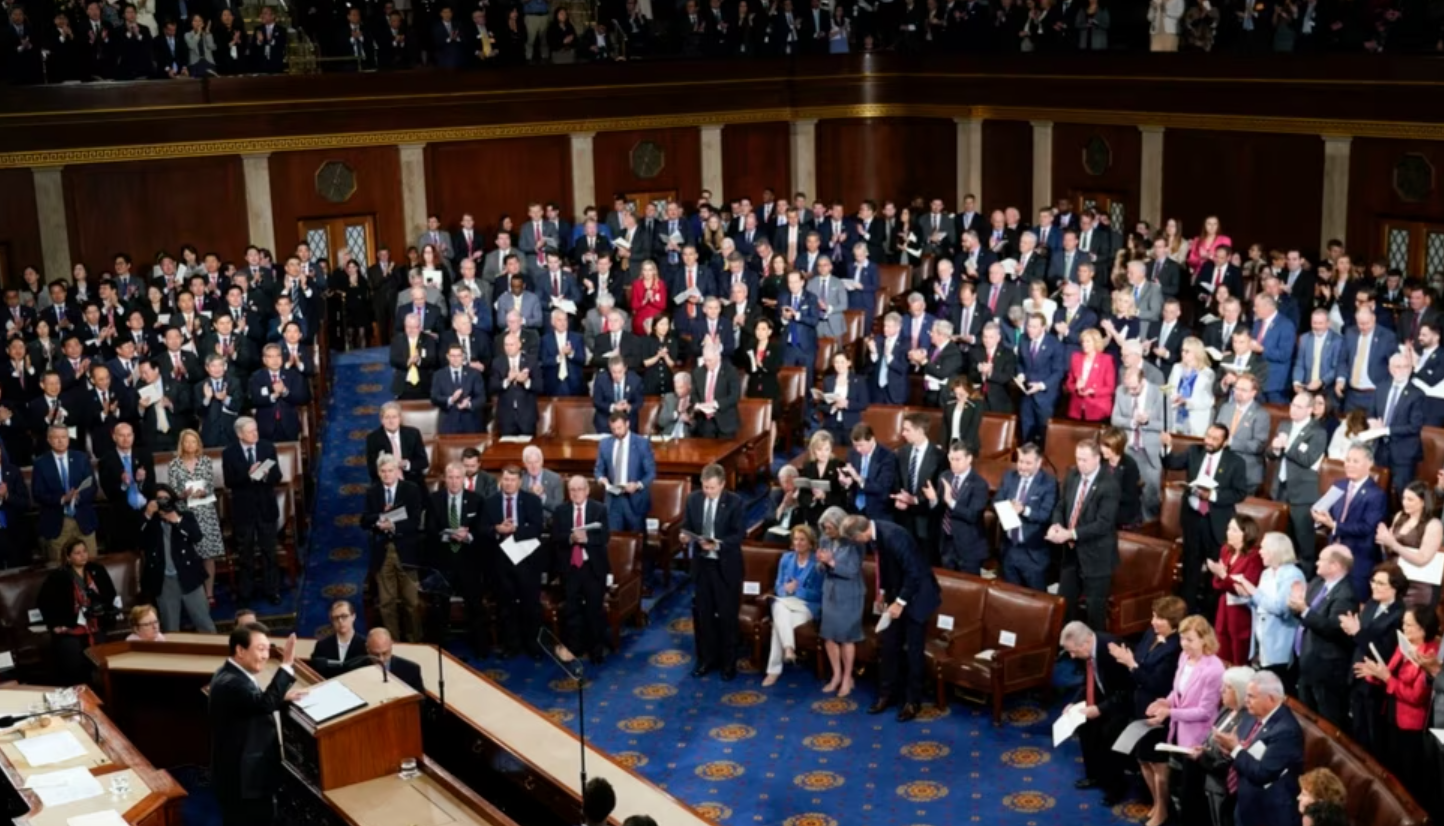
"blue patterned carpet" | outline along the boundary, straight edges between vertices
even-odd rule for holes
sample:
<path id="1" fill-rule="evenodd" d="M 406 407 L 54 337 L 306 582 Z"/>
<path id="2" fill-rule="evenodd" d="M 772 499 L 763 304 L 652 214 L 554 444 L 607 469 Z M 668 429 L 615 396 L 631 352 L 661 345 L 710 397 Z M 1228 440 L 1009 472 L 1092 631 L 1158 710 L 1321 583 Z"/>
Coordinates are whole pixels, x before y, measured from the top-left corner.
<path id="1" fill-rule="evenodd" d="M 796 826 L 937 826 L 971 822 L 1034 826 L 1063 817 L 1081 826 L 1143 820 L 1147 806 L 1135 802 L 1107 810 L 1096 792 L 1076 792 L 1071 784 L 1082 773 L 1076 743 L 1050 748 L 1050 722 L 1057 712 L 1025 700 L 1009 706 L 1005 725 L 995 728 L 982 708 L 956 702 L 942 715 L 929 705 L 921 719 L 906 725 L 864 713 L 874 696 L 873 675 L 864 676 L 853 696 L 840 701 L 822 694 L 810 671 L 792 670 L 771 689 L 760 689 L 758 673 L 743 673 L 733 683 L 693 678 L 689 587 L 682 576 L 674 589 L 651 603 L 652 621 L 646 630 L 629 629 L 621 652 L 596 671 L 587 698 L 587 734 L 594 743 L 718 823 Z M 311 545 L 298 611 L 298 631 L 317 636 L 327 624 L 327 605 L 335 598 L 358 599 L 365 572 L 365 536 L 357 524 L 367 479 L 360 445 L 388 396 L 389 376 L 382 350 L 337 355 L 334 389 L 323 437 Z M 553 665 L 524 659 L 474 661 L 464 643 L 452 642 L 447 647 L 551 717 L 576 730 L 577 696 Z"/>

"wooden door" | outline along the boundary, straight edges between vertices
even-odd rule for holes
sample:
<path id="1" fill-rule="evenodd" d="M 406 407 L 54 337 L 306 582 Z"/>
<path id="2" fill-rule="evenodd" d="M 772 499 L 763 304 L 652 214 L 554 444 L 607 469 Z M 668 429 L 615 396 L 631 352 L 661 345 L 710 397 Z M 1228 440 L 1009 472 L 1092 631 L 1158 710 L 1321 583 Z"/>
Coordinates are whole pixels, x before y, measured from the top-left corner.
<path id="1" fill-rule="evenodd" d="M 1100 214 L 1106 214 L 1109 218 L 1111 228 L 1126 236 L 1131 229 L 1126 223 L 1127 216 L 1125 202 L 1121 194 L 1090 190 L 1074 192 L 1074 202 L 1080 211 L 1093 210 Z"/>
<path id="2" fill-rule="evenodd" d="M 1407 277 L 1431 277 L 1437 274 L 1444 274 L 1444 224 L 1427 222 L 1394 220 L 1385 218 L 1376 220 L 1378 248 L 1390 269 L 1399 269 Z"/>
<path id="3" fill-rule="evenodd" d="M 340 253 L 345 250 L 351 258 L 359 261 L 364 268 L 375 260 L 375 220 L 373 214 L 320 219 L 304 219 L 299 222 L 299 235 L 311 248 L 313 260 L 327 258 L 329 271 L 336 272 L 342 268 Z"/>

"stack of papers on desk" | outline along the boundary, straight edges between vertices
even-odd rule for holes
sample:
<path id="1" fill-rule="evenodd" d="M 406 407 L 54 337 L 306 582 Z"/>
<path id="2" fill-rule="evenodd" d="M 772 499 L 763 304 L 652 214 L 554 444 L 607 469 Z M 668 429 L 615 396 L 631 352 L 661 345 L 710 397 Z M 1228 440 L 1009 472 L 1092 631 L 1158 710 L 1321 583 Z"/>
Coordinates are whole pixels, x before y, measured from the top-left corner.
<path id="1" fill-rule="evenodd" d="M 14 742 L 15 746 L 30 766 L 36 768 L 51 765 L 86 756 L 87 752 L 78 739 L 69 731 L 62 731 L 58 733 L 28 738 Z"/>
<path id="2" fill-rule="evenodd" d="M 33 775 L 27 780 L 26 787 L 35 792 L 45 806 L 59 806 L 95 797 L 103 793 L 102 785 L 85 767 L 79 767 L 41 774 Z"/>
<path id="3" fill-rule="evenodd" d="M 501 443 L 506 443 L 529 444 L 532 440 L 532 436 L 526 435 L 513 435 L 511 436 L 504 436 L 497 440 Z"/>
<path id="4" fill-rule="evenodd" d="M 344 684 L 334 681 L 328 681 L 311 688 L 305 696 L 296 701 L 296 705 L 314 722 L 321 723 L 367 705 L 365 701 Z"/>

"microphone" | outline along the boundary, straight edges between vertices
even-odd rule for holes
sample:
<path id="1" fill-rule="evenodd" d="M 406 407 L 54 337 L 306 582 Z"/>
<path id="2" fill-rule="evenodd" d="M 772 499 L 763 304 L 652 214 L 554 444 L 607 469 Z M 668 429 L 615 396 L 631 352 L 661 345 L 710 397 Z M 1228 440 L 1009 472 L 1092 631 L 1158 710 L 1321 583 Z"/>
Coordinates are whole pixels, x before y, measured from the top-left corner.
<path id="1" fill-rule="evenodd" d="M 91 722 L 94 740 L 97 745 L 103 741 L 99 730 L 97 721 L 89 714 L 78 708 L 67 708 L 69 709 L 50 710 L 28 714 L 0 716 L 0 729 L 9 728 L 21 722 L 29 719 L 48 716 L 65 717 L 80 716 Z"/>

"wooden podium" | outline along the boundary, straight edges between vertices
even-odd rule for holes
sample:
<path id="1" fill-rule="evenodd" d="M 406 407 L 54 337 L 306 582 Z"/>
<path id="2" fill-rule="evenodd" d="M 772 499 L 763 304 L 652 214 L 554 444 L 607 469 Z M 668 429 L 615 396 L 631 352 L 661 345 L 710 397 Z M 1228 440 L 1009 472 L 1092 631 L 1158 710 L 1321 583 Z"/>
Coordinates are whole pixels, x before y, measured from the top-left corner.
<path id="1" fill-rule="evenodd" d="M 385 675 L 381 667 L 377 665 L 356 670 L 320 684 L 341 683 L 366 702 L 365 706 L 317 724 L 293 702 L 283 712 L 281 721 L 284 758 L 298 774 L 318 790 L 324 793 L 399 772 L 403 759 L 414 758 L 420 765 L 423 754 L 421 723 L 422 696 L 394 675 Z"/>

